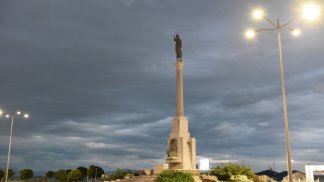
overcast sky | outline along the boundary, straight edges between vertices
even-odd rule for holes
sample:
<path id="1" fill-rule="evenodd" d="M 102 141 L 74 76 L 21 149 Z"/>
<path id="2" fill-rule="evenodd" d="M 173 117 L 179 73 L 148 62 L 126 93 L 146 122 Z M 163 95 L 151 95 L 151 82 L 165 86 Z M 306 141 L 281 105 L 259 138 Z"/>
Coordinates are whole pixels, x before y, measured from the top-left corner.
<path id="1" fill-rule="evenodd" d="M 242 34 L 246 28 L 269 28 L 268 22 L 257 22 L 251 19 L 250 12 L 254 7 L 264 7 L 270 19 L 285 22 L 299 13 L 299 1 L 232 0 L 70 0 L 0 0 L 0 109 L 7 111 L 21 110 L 30 113 L 30 119 L 16 118 L 14 125 L 11 165 L 14 169 L 30 168 L 39 171 L 73 168 L 95 164 L 106 170 L 121 168 L 139 169 L 152 167 L 163 162 L 166 156 L 167 139 L 175 112 L 175 56 L 173 35 L 178 32 L 183 40 L 185 114 L 188 118 L 191 135 L 197 139 L 197 157 L 208 157 L 215 163 L 226 161 L 248 164 L 258 171 L 265 169 L 274 162 L 277 171 L 286 170 L 284 133 L 279 60 L 276 32 L 260 32 L 255 40 L 246 40 Z M 290 26 L 301 28 L 301 37 L 293 38 L 288 31 L 282 33 L 289 121 L 293 164 L 293 168 L 304 171 L 304 164 L 324 164 L 324 138 L 324 99 L 323 22 L 308 23 L 300 18 Z M 8 119 L 0 118 L 0 168 L 5 169 L 7 158 L 10 123 Z"/>

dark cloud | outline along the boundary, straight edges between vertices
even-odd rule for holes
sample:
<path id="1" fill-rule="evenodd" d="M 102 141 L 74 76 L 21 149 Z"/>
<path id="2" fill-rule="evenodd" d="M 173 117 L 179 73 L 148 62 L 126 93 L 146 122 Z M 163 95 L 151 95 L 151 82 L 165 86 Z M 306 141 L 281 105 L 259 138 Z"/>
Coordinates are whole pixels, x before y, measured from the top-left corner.
<path id="1" fill-rule="evenodd" d="M 5 0 L 0 2 L 0 107 L 5 110 L 14 111 L 18 109 L 29 111 L 32 117 L 27 121 L 18 118 L 15 122 L 11 166 L 16 169 L 27 167 L 40 171 L 63 168 L 71 168 L 93 164 L 99 165 L 108 171 L 117 168 L 149 168 L 158 163 L 162 163 L 165 157 L 166 143 L 175 109 L 175 58 L 173 36 L 177 31 L 183 39 L 185 112 L 189 120 L 191 135 L 197 138 L 197 156 L 213 158 L 213 163 L 228 161 L 250 164 L 256 171 L 264 169 L 275 160 L 277 170 L 285 170 L 285 147 L 278 54 L 275 32 L 263 32 L 253 41 L 244 40 L 242 31 L 250 27 L 267 27 L 267 24 L 253 22 L 249 16 L 249 11 L 255 7 L 266 7 L 269 17 L 286 21 L 296 13 L 297 1 L 274 2 L 249 0 L 244 2 L 228 1 L 161 1 L 144 0 L 106 1 L 99 0 L 93 1 L 53 1 L 35 0 L 29 1 Z M 302 171 L 306 163 L 324 163 L 322 156 L 324 149 L 319 141 L 323 141 L 323 100 L 324 86 L 322 82 L 324 75 L 321 44 L 323 40 L 321 27 L 324 23 L 308 24 L 298 20 L 293 26 L 299 26 L 304 30 L 302 36 L 297 39 L 291 37 L 287 32 L 283 33 L 283 46 L 289 117 L 294 168 Z M 1 118 L 0 137 L 0 167 L 5 168 L 10 121 Z"/>

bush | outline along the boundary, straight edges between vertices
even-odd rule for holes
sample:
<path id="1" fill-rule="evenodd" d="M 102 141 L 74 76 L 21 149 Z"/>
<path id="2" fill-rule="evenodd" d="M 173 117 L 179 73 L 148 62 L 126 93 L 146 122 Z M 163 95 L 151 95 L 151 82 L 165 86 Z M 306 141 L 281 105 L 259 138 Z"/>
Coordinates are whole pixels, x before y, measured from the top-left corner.
<path id="1" fill-rule="evenodd" d="M 201 176 L 202 182 L 220 182 L 218 181 L 216 176 L 211 176 L 203 174 Z"/>
<path id="2" fill-rule="evenodd" d="M 231 176 L 231 181 L 240 182 L 253 182 L 253 179 L 247 179 L 249 178 L 245 175 L 238 175 L 236 176 Z"/>
<path id="3" fill-rule="evenodd" d="M 228 163 L 217 167 L 211 170 L 210 174 L 216 176 L 219 180 L 224 181 L 236 181 L 236 178 L 241 178 L 241 179 L 245 178 L 242 176 L 246 176 L 246 178 L 252 181 L 256 181 L 255 175 L 253 171 L 249 166 L 236 164 Z"/>
<path id="4" fill-rule="evenodd" d="M 164 171 L 158 175 L 157 180 L 159 182 L 194 182 L 194 178 L 193 178 L 192 174 L 188 173 L 184 173 L 179 171 Z"/>

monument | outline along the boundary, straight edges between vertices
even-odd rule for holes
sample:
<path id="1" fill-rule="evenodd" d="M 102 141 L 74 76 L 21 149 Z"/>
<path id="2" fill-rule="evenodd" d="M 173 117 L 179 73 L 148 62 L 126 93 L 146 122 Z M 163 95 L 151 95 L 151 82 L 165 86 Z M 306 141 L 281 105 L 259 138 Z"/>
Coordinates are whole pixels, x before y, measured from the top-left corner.
<path id="1" fill-rule="evenodd" d="M 191 138 L 190 135 L 188 125 L 188 119 L 184 116 L 183 83 L 183 71 L 182 49 L 181 51 L 182 46 L 182 42 L 179 35 L 177 33 L 174 37 L 175 44 L 176 58 L 176 113 L 174 118 L 172 122 L 172 126 L 168 141 L 167 155 L 166 162 L 171 170 L 192 170 L 196 169 L 196 142 L 195 138 Z"/>

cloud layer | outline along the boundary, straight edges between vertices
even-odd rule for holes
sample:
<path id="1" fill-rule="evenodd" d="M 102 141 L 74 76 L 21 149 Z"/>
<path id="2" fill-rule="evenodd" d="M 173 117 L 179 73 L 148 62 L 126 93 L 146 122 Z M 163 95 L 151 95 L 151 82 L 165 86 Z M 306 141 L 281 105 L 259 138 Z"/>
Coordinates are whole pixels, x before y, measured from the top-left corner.
<path id="1" fill-rule="evenodd" d="M 197 138 L 197 156 L 211 158 L 214 163 L 229 161 L 249 164 L 258 172 L 275 162 L 277 170 L 285 170 L 285 147 L 278 54 L 275 32 L 263 32 L 253 41 L 244 40 L 242 31 L 250 27 L 268 27 L 266 23 L 252 21 L 248 12 L 255 6 L 266 7 L 269 17 L 286 21 L 296 13 L 297 1 L 278 2 L 274 1 L 218 1 L 170 0 L 160 1 L 144 0 L 104 1 L 100 0 L 56 1 L 33 0 L 29 1 L 5 0 L 0 2 L 0 106 L 3 110 L 14 111 L 18 109 L 29 112 L 32 117 L 27 121 L 17 118 L 15 122 L 11 166 L 16 169 L 29 167 L 38 171 L 55 170 L 61 168 L 72 168 L 94 164 L 109 170 L 117 168 L 150 168 L 155 164 L 162 163 L 165 157 L 166 142 L 175 110 L 175 57 L 173 35 L 178 32 L 183 40 L 185 113 L 189 120 L 191 135 Z M 308 24 L 300 20 L 291 25 L 301 27 L 304 31 L 298 39 L 292 38 L 287 31 L 282 34 L 292 154 L 294 169 L 303 170 L 303 165 L 323 163 L 324 115 L 322 111 L 324 98 L 324 64 L 322 60 L 323 23 Z M 0 125 L 0 167 L 5 168 L 10 122 L 2 117 Z"/>

